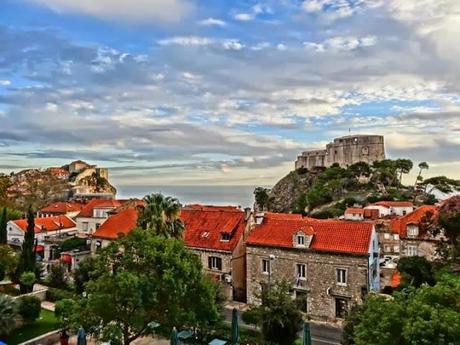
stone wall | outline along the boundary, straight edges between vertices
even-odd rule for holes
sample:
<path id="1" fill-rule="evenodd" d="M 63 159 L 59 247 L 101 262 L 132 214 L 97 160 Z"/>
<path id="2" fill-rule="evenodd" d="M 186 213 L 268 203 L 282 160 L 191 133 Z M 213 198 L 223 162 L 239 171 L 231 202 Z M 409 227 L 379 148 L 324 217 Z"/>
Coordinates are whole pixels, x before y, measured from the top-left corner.
<path id="1" fill-rule="evenodd" d="M 253 246 L 247 246 L 247 298 L 249 304 L 258 304 L 262 285 L 282 280 L 286 280 L 292 283 L 292 292 L 294 296 L 306 296 L 307 304 L 307 313 L 313 320 L 336 321 L 336 298 L 341 298 L 347 301 L 348 309 L 355 303 L 362 303 L 363 293 L 367 293 L 368 283 L 368 257 L 316 252 L 303 249 L 284 249 Z M 347 269 L 347 283 L 345 287 L 337 284 L 336 269 Z M 274 255 L 275 259 L 271 260 L 271 274 L 262 273 L 262 259 L 269 259 L 269 255 Z M 298 280 L 296 274 L 296 267 L 297 263 L 306 265 L 306 280 Z"/>
<path id="2" fill-rule="evenodd" d="M 385 159 L 384 137 L 376 135 L 351 135 L 337 138 L 332 142 L 327 145 L 325 150 L 312 150 L 303 152 L 297 159 L 295 166 L 296 169 L 303 167 L 309 169 L 316 167 L 328 167 L 337 162 L 343 168 L 358 162 L 364 162 L 371 164 L 376 161 Z"/>

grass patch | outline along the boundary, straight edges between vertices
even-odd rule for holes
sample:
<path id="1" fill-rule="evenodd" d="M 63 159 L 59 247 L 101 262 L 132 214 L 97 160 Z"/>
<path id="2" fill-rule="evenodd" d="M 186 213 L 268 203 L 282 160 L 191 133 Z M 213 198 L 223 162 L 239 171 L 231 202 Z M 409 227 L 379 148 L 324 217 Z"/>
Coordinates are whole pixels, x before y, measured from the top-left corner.
<path id="1" fill-rule="evenodd" d="M 6 342 L 9 345 L 15 345 L 34 338 L 54 330 L 58 329 L 58 321 L 55 316 L 53 312 L 43 309 L 41 310 L 40 316 L 35 322 L 25 325 L 15 330 L 7 337 Z"/>

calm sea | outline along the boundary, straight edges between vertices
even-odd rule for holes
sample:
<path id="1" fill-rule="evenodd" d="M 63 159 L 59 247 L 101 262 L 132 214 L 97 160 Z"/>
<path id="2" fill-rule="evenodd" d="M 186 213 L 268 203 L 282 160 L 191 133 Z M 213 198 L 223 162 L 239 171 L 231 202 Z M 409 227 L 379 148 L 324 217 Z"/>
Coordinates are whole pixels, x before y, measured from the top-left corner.
<path id="1" fill-rule="evenodd" d="M 205 185 L 183 186 L 129 186 L 117 185 L 117 198 L 141 198 L 150 193 L 160 193 L 178 198 L 182 204 L 198 203 L 202 204 L 223 205 L 234 205 L 244 207 L 252 207 L 254 200 L 253 192 L 256 186 L 215 186 Z"/>

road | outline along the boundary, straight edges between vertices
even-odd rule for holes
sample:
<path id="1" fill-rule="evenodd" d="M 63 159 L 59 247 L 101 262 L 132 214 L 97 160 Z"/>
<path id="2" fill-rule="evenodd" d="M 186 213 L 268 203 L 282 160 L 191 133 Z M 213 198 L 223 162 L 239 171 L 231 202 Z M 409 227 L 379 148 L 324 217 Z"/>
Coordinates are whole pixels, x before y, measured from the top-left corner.
<path id="1" fill-rule="evenodd" d="M 342 331 L 340 328 L 322 323 L 316 323 L 310 322 L 310 326 L 312 338 L 313 345 L 340 345 L 340 341 L 342 333 Z M 224 308 L 223 312 L 226 320 L 231 323 L 232 314 L 232 310 L 228 308 Z M 240 326 L 253 329 L 253 326 L 247 325 L 240 321 Z"/>

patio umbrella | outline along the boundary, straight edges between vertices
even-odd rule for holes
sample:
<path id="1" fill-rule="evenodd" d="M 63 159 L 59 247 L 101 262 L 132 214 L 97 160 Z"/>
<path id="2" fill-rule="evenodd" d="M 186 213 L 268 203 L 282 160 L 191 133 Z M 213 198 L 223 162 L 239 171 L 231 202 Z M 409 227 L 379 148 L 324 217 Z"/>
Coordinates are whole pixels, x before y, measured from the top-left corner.
<path id="1" fill-rule="evenodd" d="M 232 317 L 231 336 L 231 344 L 233 345 L 237 345 L 238 341 L 239 333 L 238 316 L 238 312 L 236 308 L 235 307 L 232 311 Z"/>
<path id="2" fill-rule="evenodd" d="M 173 327 L 173 329 L 171 333 L 170 340 L 170 345 L 179 345 L 178 333 L 176 327 Z"/>
<path id="3" fill-rule="evenodd" d="M 303 345 L 312 345 L 311 335 L 310 330 L 310 326 L 308 322 L 304 322 L 303 329 Z"/>
<path id="4" fill-rule="evenodd" d="M 86 338 L 86 334 L 83 328 L 84 327 L 80 327 L 77 334 L 77 345 L 86 345 L 87 343 Z"/>

